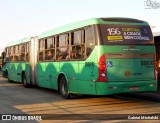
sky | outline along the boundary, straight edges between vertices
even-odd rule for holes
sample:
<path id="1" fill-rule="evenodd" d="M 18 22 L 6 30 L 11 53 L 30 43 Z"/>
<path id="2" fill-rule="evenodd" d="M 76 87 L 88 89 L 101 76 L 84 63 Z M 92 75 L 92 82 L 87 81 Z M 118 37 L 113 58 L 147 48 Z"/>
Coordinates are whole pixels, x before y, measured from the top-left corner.
<path id="1" fill-rule="evenodd" d="M 0 54 L 4 49 L 9 42 L 27 37 L 31 37 L 39 35 L 43 32 L 73 22 L 87 19 L 91 18 L 114 17 L 125 17 L 134 18 L 147 21 L 152 27 L 156 27 L 152 30 L 156 32 L 159 31 L 160 33 L 160 6 L 157 9 L 151 8 L 149 10 L 145 3 L 147 0 L 0 0 Z M 148 0 L 153 2 L 155 1 L 160 4 L 160 0 Z"/>

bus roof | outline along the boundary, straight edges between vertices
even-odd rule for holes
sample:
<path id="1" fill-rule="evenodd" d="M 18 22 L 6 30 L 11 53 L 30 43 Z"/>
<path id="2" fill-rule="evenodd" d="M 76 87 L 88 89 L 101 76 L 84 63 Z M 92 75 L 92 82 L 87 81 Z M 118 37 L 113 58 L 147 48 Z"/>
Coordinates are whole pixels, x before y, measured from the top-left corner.
<path id="1" fill-rule="evenodd" d="M 14 41 L 10 42 L 7 46 L 7 47 L 12 46 L 19 44 L 25 43 L 30 41 L 31 39 L 31 37 L 28 37 Z"/>
<path id="2" fill-rule="evenodd" d="M 89 25 L 100 24 L 123 24 L 138 25 L 148 25 L 148 23 L 144 21 L 139 20 L 130 18 L 118 18 L 114 17 L 116 18 L 94 18 L 86 20 L 81 21 L 68 24 L 58 28 L 47 31 L 43 33 L 38 36 L 38 39 L 40 39 L 54 35 L 62 33 L 76 29 L 84 27 Z"/>

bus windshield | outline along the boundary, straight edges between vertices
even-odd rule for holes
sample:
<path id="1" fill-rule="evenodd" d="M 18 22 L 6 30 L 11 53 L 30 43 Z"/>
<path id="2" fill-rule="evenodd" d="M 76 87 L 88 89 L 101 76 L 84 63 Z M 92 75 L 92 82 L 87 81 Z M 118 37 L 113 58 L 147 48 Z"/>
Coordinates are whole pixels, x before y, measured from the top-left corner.
<path id="1" fill-rule="evenodd" d="M 123 45 L 125 44 L 130 45 L 141 44 L 146 45 L 144 44 L 149 45 L 153 45 L 153 43 L 154 43 L 152 34 L 151 30 L 149 26 L 145 26 L 129 25 L 115 25 L 117 24 L 111 25 L 106 25 L 102 24 L 101 26 L 100 24 L 100 29 L 102 36 L 103 44 L 107 44 L 116 45 L 118 44 Z"/>

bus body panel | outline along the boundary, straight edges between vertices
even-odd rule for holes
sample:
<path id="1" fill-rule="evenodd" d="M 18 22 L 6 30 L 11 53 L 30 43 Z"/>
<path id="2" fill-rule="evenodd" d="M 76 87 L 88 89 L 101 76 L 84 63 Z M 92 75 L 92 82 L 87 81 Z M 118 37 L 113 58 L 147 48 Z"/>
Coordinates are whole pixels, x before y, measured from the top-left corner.
<path id="1" fill-rule="evenodd" d="M 79 62 L 79 75 L 78 88 L 78 92 L 82 94 L 94 94 L 96 93 L 95 88 L 95 81 L 96 81 L 95 79 L 96 75 L 94 74 L 97 70 L 93 67 L 88 66 L 85 64 L 89 63 L 88 64 L 90 63 L 86 61 L 84 62 Z"/>
<path id="2" fill-rule="evenodd" d="M 45 68 L 45 62 L 40 62 L 39 64 L 38 62 L 36 66 L 37 70 L 37 85 L 41 87 L 48 87 L 46 85 L 46 81 Z"/>
<path id="3" fill-rule="evenodd" d="M 110 65 L 107 66 L 107 75 L 108 81 L 130 81 L 147 80 L 153 80 L 154 78 L 154 59 L 152 58 L 148 59 L 140 58 L 129 59 L 123 58 L 120 59 L 116 58 L 112 59 L 108 58 L 106 62 Z"/>
<path id="4" fill-rule="evenodd" d="M 102 53 L 103 51 L 106 55 L 106 58 L 107 74 L 108 81 L 130 81 L 147 80 L 153 80 L 155 79 L 154 66 L 155 51 L 155 47 L 153 46 L 141 46 L 135 45 L 134 48 L 129 48 L 129 46 L 125 46 L 104 46 L 104 48 L 102 48 Z"/>
<path id="5" fill-rule="evenodd" d="M 8 75 L 10 80 L 16 81 L 16 77 L 17 73 L 15 70 L 16 70 L 16 66 L 15 68 L 16 64 L 15 66 L 16 63 L 8 63 L 7 67 L 8 69 Z"/>
<path id="6" fill-rule="evenodd" d="M 10 62 L 6 63 L 3 67 L 2 73 L 3 77 L 6 77 L 6 70 L 8 72 L 9 78 L 10 80 L 18 82 L 22 82 L 22 72 L 28 72 L 26 71 L 31 68 L 28 66 L 30 64 L 27 62 L 22 62 L 16 63 L 18 62 L 13 63 Z M 30 71 L 27 76 L 28 77 L 28 81 L 31 81 L 29 80 L 30 78 Z"/>
<path id="7" fill-rule="evenodd" d="M 79 61 L 79 75 L 78 88 L 78 92 L 82 94 L 96 94 L 96 81 L 98 77 L 98 70 L 97 66 L 99 53 L 99 49 L 98 46 L 95 46 L 94 49 L 88 58 L 84 61 Z"/>
<path id="8" fill-rule="evenodd" d="M 58 66 L 59 68 L 59 63 L 48 62 L 47 61 L 45 65 L 45 69 L 46 73 L 45 71 L 46 77 L 46 82 L 48 82 L 50 86 L 49 88 L 52 89 L 58 90 L 56 82 L 57 74 L 59 70 L 57 71 Z"/>
<path id="9" fill-rule="evenodd" d="M 138 50 L 125 50 L 130 46 L 122 45 L 120 46 L 101 46 L 99 47 L 100 55 L 101 56 L 106 53 L 106 72 L 107 81 L 105 82 L 96 82 L 96 91 L 97 95 L 114 94 L 118 93 L 135 92 L 152 91 L 156 91 L 157 89 L 157 82 L 155 78 L 154 67 L 154 63 L 155 47 L 153 46 L 141 46 L 135 45 L 134 48 Z M 139 54 L 145 54 L 147 57 L 149 53 L 150 55 L 149 56 L 153 58 L 138 58 L 142 55 Z M 130 55 L 130 58 L 124 58 L 123 55 L 122 54 L 127 54 L 127 56 Z M 108 54 L 112 54 L 112 56 L 107 55 Z M 119 55 L 120 54 L 122 55 L 120 58 Z M 136 58 L 136 56 L 133 55 L 138 54 Z M 142 62 L 144 61 L 149 61 L 147 62 Z"/>
<path id="10" fill-rule="evenodd" d="M 146 92 L 157 91 L 157 86 L 151 86 L 156 83 L 158 82 L 155 80 L 151 80 L 149 81 L 143 81 L 127 82 L 122 82 L 116 81 L 108 83 L 106 82 L 107 83 L 102 82 L 96 83 L 96 91 L 97 93 L 95 94 L 100 95 L 106 95 L 113 94 L 126 93 L 130 92 L 128 93 L 135 92 Z"/>
<path id="11" fill-rule="evenodd" d="M 28 64 L 30 63 L 21 62 L 20 63 L 16 63 L 17 65 L 17 71 L 16 69 L 17 73 L 17 77 L 16 81 L 21 82 L 22 82 L 22 72 L 23 72 L 27 71 L 25 70 L 28 69 L 27 63 Z M 17 79 L 18 79 L 18 80 L 17 81 Z"/>
<path id="12" fill-rule="evenodd" d="M 15 81 L 19 79 L 16 79 L 17 75 L 17 70 L 16 72 L 17 68 L 17 63 L 10 63 L 9 67 L 10 66 L 9 72 L 10 70 L 10 80 L 11 80 Z M 19 82 L 19 81 L 18 80 L 18 82 Z"/>
<path id="13" fill-rule="evenodd" d="M 53 89 L 58 90 L 58 78 L 60 70 L 59 66 L 59 62 L 51 62 L 53 67 L 51 75 L 51 88 L 55 88 Z M 51 68 L 50 67 L 50 69 L 51 69 Z"/>
<path id="14" fill-rule="evenodd" d="M 64 62 L 60 62 L 60 69 L 59 67 L 60 71 L 59 73 L 64 73 L 66 77 L 68 83 L 69 89 L 68 87 L 69 91 L 69 92 L 76 93 L 77 93 L 78 89 L 78 84 L 77 86 L 78 82 L 78 62 L 76 62 L 72 61 L 68 63 L 68 61 Z"/>

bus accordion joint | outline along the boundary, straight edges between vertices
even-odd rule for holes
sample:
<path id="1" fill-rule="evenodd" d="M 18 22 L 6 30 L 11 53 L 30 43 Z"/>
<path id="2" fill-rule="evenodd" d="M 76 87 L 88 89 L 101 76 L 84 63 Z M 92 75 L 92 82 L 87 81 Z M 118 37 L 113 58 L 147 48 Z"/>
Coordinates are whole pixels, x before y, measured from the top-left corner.
<path id="1" fill-rule="evenodd" d="M 107 82 L 106 71 L 106 57 L 104 53 L 99 59 L 98 66 L 98 77 L 97 82 Z"/>

